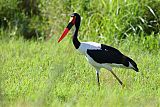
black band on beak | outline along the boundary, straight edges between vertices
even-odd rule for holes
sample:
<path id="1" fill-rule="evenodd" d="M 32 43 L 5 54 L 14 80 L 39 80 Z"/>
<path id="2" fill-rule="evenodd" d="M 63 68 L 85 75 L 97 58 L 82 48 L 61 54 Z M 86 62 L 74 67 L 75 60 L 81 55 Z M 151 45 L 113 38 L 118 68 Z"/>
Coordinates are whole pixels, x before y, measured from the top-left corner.
<path id="1" fill-rule="evenodd" d="M 68 29 L 70 30 L 71 29 L 73 25 L 71 21 L 67 26 Z"/>

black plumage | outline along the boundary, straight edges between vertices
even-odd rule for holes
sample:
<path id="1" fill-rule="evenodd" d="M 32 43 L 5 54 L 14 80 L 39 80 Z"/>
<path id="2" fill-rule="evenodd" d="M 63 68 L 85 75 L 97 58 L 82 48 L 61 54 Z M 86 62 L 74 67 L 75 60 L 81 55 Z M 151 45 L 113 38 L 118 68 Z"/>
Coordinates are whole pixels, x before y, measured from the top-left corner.
<path id="1" fill-rule="evenodd" d="M 112 47 L 102 44 L 101 45 L 101 49 L 93 50 L 94 49 L 89 49 L 87 50 L 87 54 L 92 58 L 94 58 L 92 59 L 98 63 L 111 63 L 111 64 L 113 63 L 118 64 L 122 64 L 126 66 L 130 65 L 126 63 L 125 64 L 126 57 L 127 56 L 125 56 L 118 50 Z"/>
<path id="2" fill-rule="evenodd" d="M 117 49 L 110 46 L 109 46 L 102 44 L 101 45 L 101 49 L 87 49 L 87 54 L 96 62 L 101 64 L 105 63 L 112 64 L 121 64 L 125 66 L 125 67 L 129 67 L 129 63 L 131 63 L 133 66 L 135 71 L 139 71 L 138 70 L 136 63 L 130 58 L 124 55 L 118 50 Z"/>

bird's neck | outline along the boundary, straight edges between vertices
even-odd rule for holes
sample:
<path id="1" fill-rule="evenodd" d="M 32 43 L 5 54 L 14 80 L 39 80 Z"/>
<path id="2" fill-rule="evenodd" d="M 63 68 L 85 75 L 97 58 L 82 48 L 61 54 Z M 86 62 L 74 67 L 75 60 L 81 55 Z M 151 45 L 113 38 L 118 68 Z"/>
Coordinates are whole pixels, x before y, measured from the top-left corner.
<path id="1" fill-rule="evenodd" d="M 78 49 L 81 43 L 79 41 L 77 37 L 78 37 L 78 33 L 79 27 L 80 26 L 76 27 L 75 31 L 72 37 L 72 40 L 74 45 L 76 49 Z"/>

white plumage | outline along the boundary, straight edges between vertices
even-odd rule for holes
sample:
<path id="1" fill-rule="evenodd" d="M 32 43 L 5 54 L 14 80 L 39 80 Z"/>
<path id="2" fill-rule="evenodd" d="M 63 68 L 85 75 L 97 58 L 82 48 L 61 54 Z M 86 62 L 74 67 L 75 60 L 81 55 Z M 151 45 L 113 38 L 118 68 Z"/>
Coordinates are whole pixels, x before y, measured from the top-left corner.
<path id="1" fill-rule="evenodd" d="M 79 48 L 78 49 L 79 52 L 85 55 L 87 54 L 87 50 L 90 49 L 95 49 L 93 50 L 100 49 L 101 48 L 101 44 L 94 42 L 81 42 L 81 44 Z"/>

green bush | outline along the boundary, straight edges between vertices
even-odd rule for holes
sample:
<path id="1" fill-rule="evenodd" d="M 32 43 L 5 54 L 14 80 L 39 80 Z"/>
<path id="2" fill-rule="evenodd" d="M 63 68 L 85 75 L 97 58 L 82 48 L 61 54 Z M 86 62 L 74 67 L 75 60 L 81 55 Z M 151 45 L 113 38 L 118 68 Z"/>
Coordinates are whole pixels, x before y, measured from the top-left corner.
<path id="1" fill-rule="evenodd" d="M 46 32 L 48 28 L 47 26 L 48 22 L 47 21 L 47 17 L 44 16 L 42 11 L 44 10 L 42 9 L 46 7 L 42 4 L 45 3 L 40 1 L 34 0 L 19 0 L 7 1 L 3 0 L 1 1 L 0 10 L 0 27 L 7 31 L 7 30 L 12 29 L 14 29 L 16 30 L 15 36 L 19 33 L 24 36 L 24 38 L 30 39 L 31 38 L 35 38 L 44 37 L 44 32 Z M 18 28 L 16 29 L 14 28 Z"/>
<path id="2" fill-rule="evenodd" d="M 53 35 L 60 35 L 63 29 L 66 25 L 69 19 L 69 14 L 76 12 L 80 13 L 82 17 L 82 22 L 80 31 L 82 36 L 80 37 L 87 41 L 88 38 L 92 39 L 100 40 L 100 38 L 105 38 L 102 40 L 106 41 L 109 38 L 116 38 L 120 39 L 126 37 L 131 33 L 131 34 L 139 36 L 142 34 L 147 35 L 154 34 L 159 34 L 160 30 L 160 15 L 159 17 L 160 11 L 160 1 L 158 0 L 149 1 L 143 0 L 114 0 L 116 1 L 108 0 L 75 0 L 77 1 L 71 0 L 64 0 L 60 1 L 54 0 L 46 0 L 48 1 L 40 0 L 41 1 L 34 0 L 11 0 L 6 2 L 5 0 L 1 0 L 0 9 L 0 19 L 1 25 L 0 23 L 1 28 L 8 29 L 8 28 L 13 29 L 17 28 L 15 32 L 22 34 L 26 38 L 34 38 L 32 37 L 41 38 L 50 37 Z M 88 35 L 84 37 L 83 35 Z M 30 1 L 30 3 L 26 2 Z M 92 38 L 91 37 L 92 34 Z"/>
<path id="3" fill-rule="evenodd" d="M 145 1 L 138 3 L 140 4 L 136 6 L 139 8 L 137 12 L 137 15 L 129 20 L 128 24 L 123 31 L 125 36 L 126 37 L 128 33 L 131 33 L 135 35 L 140 35 L 142 33 L 145 35 L 151 35 L 152 33 L 155 34 L 159 34 L 160 32 L 160 1 L 152 0 L 154 1 L 144 2 Z"/>

